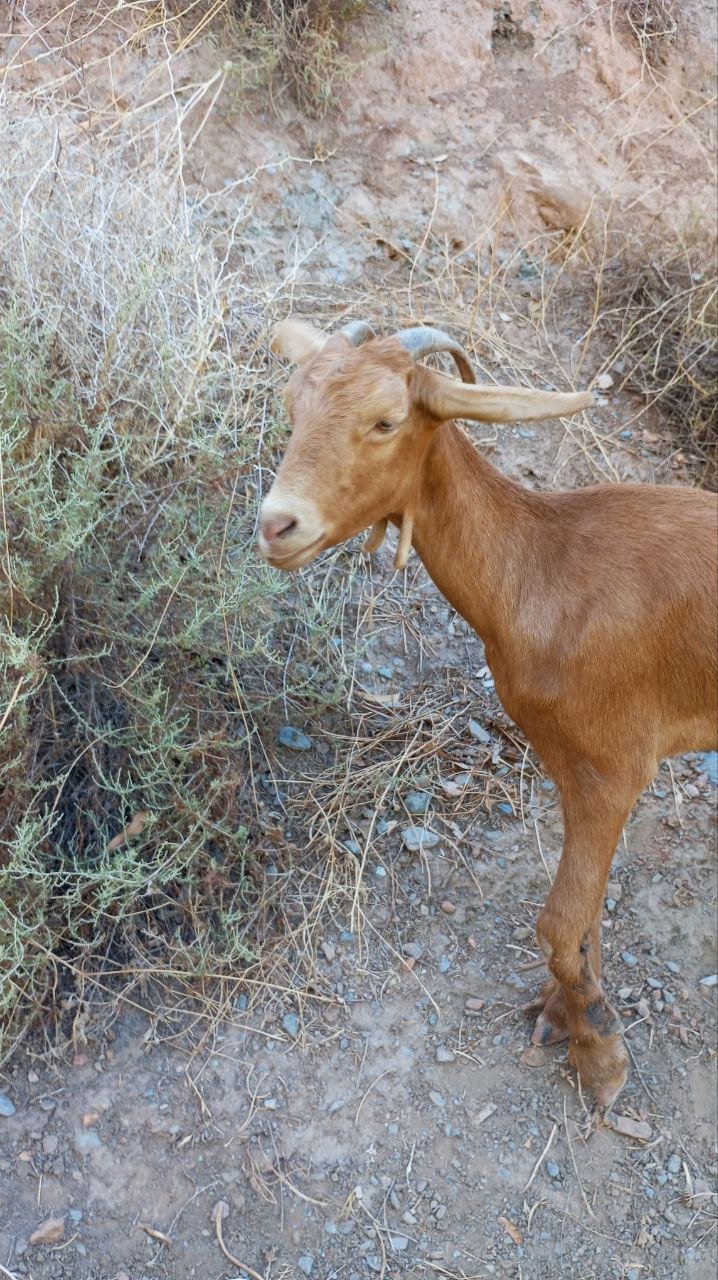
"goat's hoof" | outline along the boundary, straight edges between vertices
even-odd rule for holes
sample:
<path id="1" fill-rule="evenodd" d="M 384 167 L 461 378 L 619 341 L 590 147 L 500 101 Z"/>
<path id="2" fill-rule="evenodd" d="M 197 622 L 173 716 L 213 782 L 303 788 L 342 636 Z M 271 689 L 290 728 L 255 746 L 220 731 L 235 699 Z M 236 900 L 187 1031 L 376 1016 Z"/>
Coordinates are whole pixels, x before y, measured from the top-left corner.
<path id="1" fill-rule="evenodd" d="M 555 1023 L 542 1012 L 537 1019 L 531 1038 L 532 1044 L 546 1047 L 568 1039 L 568 1029 L 560 1024 Z"/>
<path id="2" fill-rule="evenodd" d="M 564 993 L 555 979 L 550 979 L 543 987 L 535 999 L 523 1007 L 523 1012 L 530 1016 L 539 1013 L 531 1038 L 533 1044 L 543 1046 L 553 1045 L 566 1039 L 569 1035 Z"/>
<path id="3" fill-rule="evenodd" d="M 592 1089 L 598 1106 L 604 1108 L 610 1107 L 623 1089 L 628 1075 L 628 1055 L 621 1036 L 617 1033 L 606 1037 L 593 1034 L 590 1038 L 583 1039 L 579 1042 L 570 1040 L 568 1059 L 577 1071 L 582 1084 Z"/>

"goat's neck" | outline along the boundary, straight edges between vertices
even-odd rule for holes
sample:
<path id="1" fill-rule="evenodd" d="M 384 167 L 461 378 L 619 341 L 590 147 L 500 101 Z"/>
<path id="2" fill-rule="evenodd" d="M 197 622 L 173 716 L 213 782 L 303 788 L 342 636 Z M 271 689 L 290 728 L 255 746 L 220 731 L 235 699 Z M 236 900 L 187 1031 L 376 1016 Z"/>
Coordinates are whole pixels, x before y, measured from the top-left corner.
<path id="1" fill-rule="evenodd" d="M 414 518 L 413 543 L 430 575 L 443 594 L 487 643 L 501 643 L 510 632 L 511 614 L 536 551 L 536 540 L 541 536 L 543 498 L 502 476 L 475 448 L 454 423 L 445 423 L 436 431 L 425 460 Z"/>

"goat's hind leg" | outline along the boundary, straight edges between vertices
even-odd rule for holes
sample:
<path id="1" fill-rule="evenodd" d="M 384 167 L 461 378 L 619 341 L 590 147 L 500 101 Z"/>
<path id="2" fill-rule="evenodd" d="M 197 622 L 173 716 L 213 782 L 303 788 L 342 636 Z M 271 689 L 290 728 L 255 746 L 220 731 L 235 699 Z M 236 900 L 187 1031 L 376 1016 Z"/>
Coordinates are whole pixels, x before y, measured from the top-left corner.
<path id="1" fill-rule="evenodd" d="M 537 934 L 554 981 L 543 994 L 543 1012 L 536 1031 L 539 1043 L 550 1043 L 569 1035 L 569 1059 L 579 1072 L 582 1082 L 592 1088 L 600 1105 L 610 1105 L 625 1083 L 628 1060 L 617 1016 L 604 997 L 600 983 L 600 912 L 614 850 L 629 812 L 642 786 L 618 788 L 615 783 L 602 788 L 562 786 L 565 833 L 563 852 L 556 879 L 537 922 Z"/>

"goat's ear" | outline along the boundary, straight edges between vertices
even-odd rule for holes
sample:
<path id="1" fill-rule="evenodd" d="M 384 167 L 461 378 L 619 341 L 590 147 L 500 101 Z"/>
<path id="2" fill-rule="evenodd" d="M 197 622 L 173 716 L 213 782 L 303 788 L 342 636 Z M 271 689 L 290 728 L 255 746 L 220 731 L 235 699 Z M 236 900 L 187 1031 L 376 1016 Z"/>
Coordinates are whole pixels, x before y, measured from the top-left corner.
<path id="1" fill-rule="evenodd" d="M 573 414 L 594 405 L 594 397 L 591 392 L 559 393 L 513 387 L 467 384 L 447 377 L 417 365 L 417 377 L 415 381 L 415 397 L 428 412 L 439 421 L 458 418 L 495 423 L 535 420 Z"/>
<path id="2" fill-rule="evenodd" d="M 301 365 L 322 350 L 327 340 L 327 336 L 319 330 L 303 321 L 290 318 L 281 322 L 274 328 L 270 343 L 273 353 L 283 356 L 293 363 Z"/>

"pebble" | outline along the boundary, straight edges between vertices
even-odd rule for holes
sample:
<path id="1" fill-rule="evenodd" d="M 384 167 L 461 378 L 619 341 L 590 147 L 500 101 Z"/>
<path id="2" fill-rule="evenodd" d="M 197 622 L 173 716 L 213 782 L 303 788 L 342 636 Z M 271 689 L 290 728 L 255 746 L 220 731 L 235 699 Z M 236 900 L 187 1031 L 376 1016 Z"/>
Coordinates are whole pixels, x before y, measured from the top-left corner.
<path id="1" fill-rule="evenodd" d="M 627 1270 L 626 1275 L 626 1280 L 641 1280 L 641 1272 L 643 1268 L 636 1267 L 632 1267 Z"/>
<path id="2" fill-rule="evenodd" d="M 548 1176 L 553 1179 L 559 1178 L 560 1174 L 560 1167 L 554 1161 L 548 1161 L 545 1166 Z"/>
<path id="3" fill-rule="evenodd" d="M 499 802 L 496 807 L 499 812 L 505 815 L 510 816 L 514 816 L 514 810 L 513 805 L 507 802 Z"/>
<path id="4" fill-rule="evenodd" d="M 43 1138 L 42 1145 L 43 1153 L 48 1156 L 54 1155 L 57 1150 L 59 1143 L 59 1138 L 55 1135 L 47 1135 Z"/>
<path id="5" fill-rule="evenodd" d="M 608 897 L 606 900 L 606 907 L 609 913 L 614 913 L 617 904 L 615 899 Z"/>
<path id="6" fill-rule="evenodd" d="M 315 1263 L 314 1256 L 306 1254 L 298 1258 L 297 1264 L 300 1269 L 305 1275 L 310 1276 L 312 1275 Z"/>
<path id="7" fill-rule="evenodd" d="M 350 839 L 343 842 L 345 849 L 351 854 L 357 857 L 361 855 L 361 846 L 355 839 Z"/>
<path id="8" fill-rule="evenodd" d="M 422 848 L 431 848 L 439 843 L 439 836 L 435 833 L 424 827 L 416 826 L 409 826 L 403 830 L 402 835 L 403 842 L 406 849 L 411 852 L 415 852 Z"/>
<path id="9" fill-rule="evenodd" d="M 707 987 L 713 987 L 718 985 L 718 974 L 712 974 L 700 979 L 700 985 Z"/>
<path id="10" fill-rule="evenodd" d="M 427 792 L 419 791 L 412 791 L 407 794 L 404 800 L 406 808 L 411 815 L 422 815 L 427 811 L 430 800 L 430 796 Z"/>
<path id="11" fill-rule="evenodd" d="M 436 1049 L 435 1054 L 435 1058 L 437 1062 L 442 1064 L 447 1063 L 451 1063 L 456 1061 L 456 1055 L 452 1050 L 443 1045 L 439 1045 Z"/>
<path id="12" fill-rule="evenodd" d="M 393 1250 L 398 1251 L 403 1251 L 407 1249 L 409 1244 L 409 1241 L 407 1237 L 402 1235 L 396 1235 L 390 1234 L 388 1239 Z"/>
<path id="13" fill-rule="evenodd" d="M 653 977 L 648 977 L 647 980 L 648 985 L 654 990 L 660 991 L 663 985 L 661 981 Z"/>
<path id="14" fill-rule="evenodd" d="M 61 1218 L 49 1218 L 42 1223 L 29 1237 L 29 1243 L 34 1246 L 47 1244 L 56 1243 L 62 1240 L 64 1236 L 64 1220 Z"/>
<path id="15" fill-rule="evenodd" d="M 420 959 L 423 954 L 423 947 L 421 943 L 417 942 L 408 942 L 402 946 L 403 954 L 416 960 Z"/>
<path id="16" fill-rule="evenodd" d="M 638 963 L 638 958 L 632 953 L 627 951 L 622 953 L 622 958 L 625 964 L 629 967 L 635 967 Z"/>
<path id="17" fill-rule="evenodd" d="M 278 740 L 281 745 L 295 751 L 307 751 L 312 749 L 313 744 L 311 738 L 303 732 L 289 725 L 285 725 L 280 728 L 278 735 Z"/>
<path id="18" fill-rule="evenodd" d="M 465 1003 L 465 1010 L 469 1012 L 478 1012 L 485 1007 L 485 1000 L 477 997 L 467 997 Z"/>
<path id="19" fill-rule="evenodd" d="M 290 1012 L 283 1016 L 281 1023 L 282 1027 L 292 1038 L 296 1038 L 299 1032 L 299 1019 L 297 1014 Z"/>
<path id="20" fill-rule="evenodd" d="M 442 1108 L 446 1105 L 446 1101 L 444 1097 L 440 1092 L 433 1090 L 429 1091 L 429 1097 L 433 1104 Z"/>
<path id="21" fill-rule="evenodd" d="M 5 1117 L 10 1117 L 16 1113 L 16 1108 L 10 1098 L 5 1095 L 0 1093 L 0 1116 Z"/>
<path id="22" fill-rule="evenodd" d="M 469 732 L 474 739 L 484 745 L 488 745 L 491 741 L 491 737 L 488 731 L 474 719 L 469 719 L 468 724 Z"/>
<path id="23" fill-rule="evenodd" d="M 454 903 L 447 899 L 442 901 L 440 905 L 440 908 L 443 913 L 447 915 L 454 915 L 456 911 L 456 907 Z"/>
<path id="24" fill-rule="evenodd" d="M 678 974 L 680 971 L 678 964 L 672 961 L 665 961 L 665 968 L 673 974 Z"/>
<path id="25" fill-rule="evenodd" d="M 672 1153 L 669 1157 L 666 1164 L 667 1171 L 672 1174 L 676 1174 L 681 1171 L 682 1163 L 680 1156 L 676 1153 Z"/>
<path id="26" fill-rule="evenodd" d="M 377 667 L 377 672 L 381 678 L 387 680 L 391 680 L 393 676 L 394 672 L 391 668 L 385 666 Z"/>
<path id="27" fill-rule="evenodd" d="M 714 751 L 711 751 L 702 753 L 702 766 L 701 771 L 705 773 L 712 784 L 718 787 L 718 752 Z"/>
<path id="28" fill-rule="evenodd" d="M 102 1145 L 102 1141 L 96 1130 L 92 1129 L 76 1131 L 73 1140 L 73 1145 L 78 1155 L 85 1156 L 90 1154 Z"/>
<path id="29" fill-rule="evenodd" d="M 374 873 L 375 877 L 380 878 L 386 878 L 387 874 L 386 868 L 380 865 L 374 869 Z"/>

